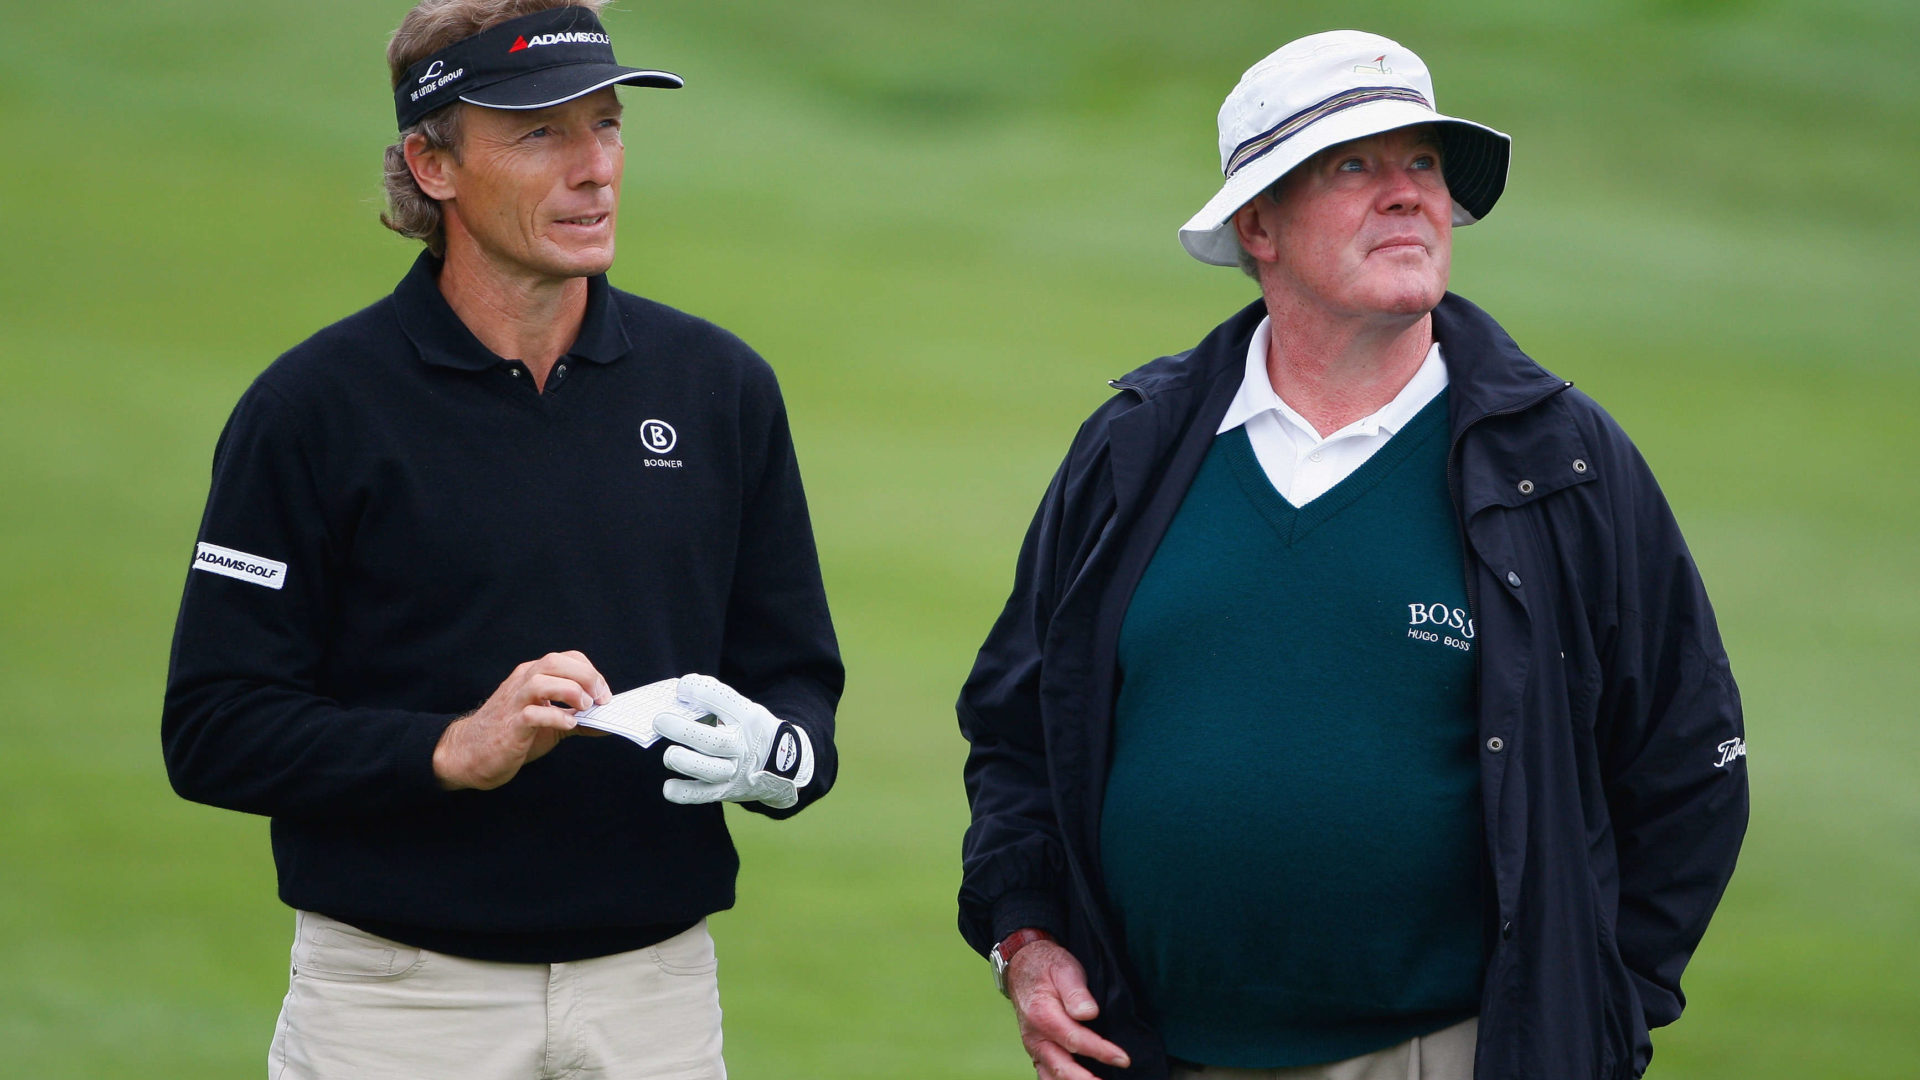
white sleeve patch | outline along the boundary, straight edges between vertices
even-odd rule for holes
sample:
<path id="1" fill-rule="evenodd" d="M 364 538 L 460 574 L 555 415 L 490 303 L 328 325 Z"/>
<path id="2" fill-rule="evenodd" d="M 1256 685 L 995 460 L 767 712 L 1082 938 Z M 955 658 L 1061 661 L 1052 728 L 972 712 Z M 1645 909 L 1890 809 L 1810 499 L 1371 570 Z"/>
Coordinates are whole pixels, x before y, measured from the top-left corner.
<path id="1" fill-rule="evenodd" d="M 203 542 L 199 542 L 193 564 L 195 569 L 206 571 L 278 590 L 283 588 L 287 567 L 285 563 Z"/>

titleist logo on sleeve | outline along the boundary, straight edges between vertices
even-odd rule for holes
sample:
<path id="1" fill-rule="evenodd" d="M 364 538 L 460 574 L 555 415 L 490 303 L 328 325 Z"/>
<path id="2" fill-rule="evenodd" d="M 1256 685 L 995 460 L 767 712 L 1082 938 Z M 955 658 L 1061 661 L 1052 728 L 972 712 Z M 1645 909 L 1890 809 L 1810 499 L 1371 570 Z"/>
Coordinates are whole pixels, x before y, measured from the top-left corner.
<path id="1" fill-rule="evenodd" d="M 199 541 L 196 550 L 194 568 L 252 583 L 276 590 L 283 589 L 287 564 L 247 553 Z"/>

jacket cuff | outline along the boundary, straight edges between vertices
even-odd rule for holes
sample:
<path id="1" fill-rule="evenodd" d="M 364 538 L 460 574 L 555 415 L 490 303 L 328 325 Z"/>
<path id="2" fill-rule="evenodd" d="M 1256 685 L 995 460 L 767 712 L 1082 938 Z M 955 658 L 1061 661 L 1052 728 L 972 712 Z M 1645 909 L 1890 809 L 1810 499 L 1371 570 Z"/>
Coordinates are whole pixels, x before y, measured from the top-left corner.
<path id="1" fill-rule="evenodd" d="M 1023 890 L 1005 894 L 994 903 L 990 919 L 991 937 L 982 950 L 983 955 L 1017 929 L 1032 928 L 1045 931 L 1057 940 L 1065 940 L 1065 920 L 1062 905 L 1049 893 L 1042 890 Z"/>

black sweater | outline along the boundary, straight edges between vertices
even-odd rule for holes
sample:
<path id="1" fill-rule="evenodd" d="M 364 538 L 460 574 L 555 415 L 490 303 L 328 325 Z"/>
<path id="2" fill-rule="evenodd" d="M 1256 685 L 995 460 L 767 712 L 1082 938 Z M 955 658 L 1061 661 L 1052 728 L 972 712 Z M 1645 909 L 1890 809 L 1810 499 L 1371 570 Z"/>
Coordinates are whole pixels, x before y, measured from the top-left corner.
<path id="1" fill-rule="evenodd" d="M 737 861 L 718 805 L 678 806 L 661 797 L 663 743 L 644 750 L 622 738 L 568 739 L 496 791 L 441 791 L 431 770 L 432 748 L 451 719 L 478 706 L 518 663 L 570 648 L 585 653 L 616 691 L 690 672 L 710 673 L 807 731 L 817 756 L 815 777 L 794 809 L 763 812 L 784 818 L 827 792 L 836 773 L 832 715 L 844 682 L 783 405 L 772 370 L 741 341 L 711 324 L 591 279 L 583 330 L 540 394 L 523 364 L 500 360 L 475 339 L 438 293 L 436 261 L 424 255 L 391 296 L 319 333 L 272 364 L 242 397 L 216 447 L 212 484 L 175 636 L 161 733 L 170 779 L 185 798 L 269 816 L 282 900 L 418 946 L 489 959 L 558 962 L 648 945 L 732 903 Z"/>

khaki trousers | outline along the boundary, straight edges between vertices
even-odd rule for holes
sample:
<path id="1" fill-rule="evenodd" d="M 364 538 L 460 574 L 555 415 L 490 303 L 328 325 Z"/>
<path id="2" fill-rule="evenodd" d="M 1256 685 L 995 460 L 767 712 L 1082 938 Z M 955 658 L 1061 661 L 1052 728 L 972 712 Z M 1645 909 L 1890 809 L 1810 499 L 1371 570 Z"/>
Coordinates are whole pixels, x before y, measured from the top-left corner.
<path id="1" fill-rule="evenodd" d="M 1245 1069 L 1212 1067 L 1188 1068 L 1174 1067 L 1171 1080 L 1472 1080 L 1477 1034 L 1476 1018 L 1374 1053 L 1334 1063 L 1295 1068 L 1267 1069 Z"/>
<path id="2" fill-rule="evenodd" d="M 542 1080 L 577 1077 L 598 1080 L 725 1080 L 714 946 L 705 922 L 649 948 L 571 963 L 525 964 L 478 961 L 405 946 L 309 911 L 297 914 L 290 983 L 268 1058 L 270 1080 Z"/>

